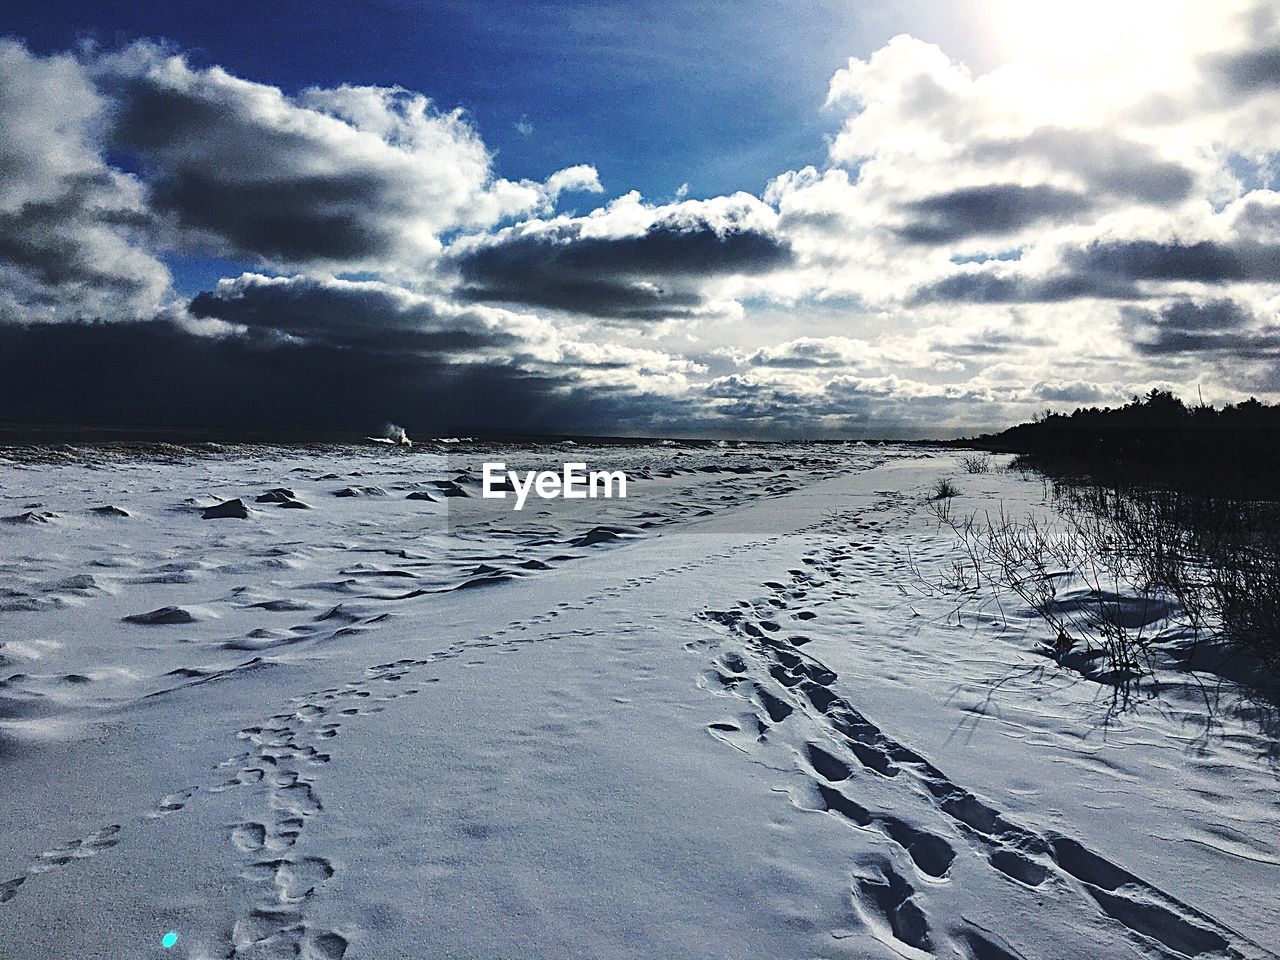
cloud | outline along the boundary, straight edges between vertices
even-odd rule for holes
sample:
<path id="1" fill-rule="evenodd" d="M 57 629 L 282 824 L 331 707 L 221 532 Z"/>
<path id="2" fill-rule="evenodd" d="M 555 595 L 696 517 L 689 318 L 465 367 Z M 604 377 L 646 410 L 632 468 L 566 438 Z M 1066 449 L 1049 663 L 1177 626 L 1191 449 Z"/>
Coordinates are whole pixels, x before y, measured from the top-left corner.
<path id="1" fill-rule="evenodd" d="M 774 346 L 758 349 L 741 362 L 753 366 L 800 369 L 856 366 L 874 352 L 869 344 L 841 337 L 801 338 Z"/>
<path id="2" fill-rule="evenodd" d="M 915 305 L 948 302 L 975 303 L 1039 303 L 1086 299 L 1133 300 L 1166 297 L 1170 286 L 1192 284 L 1208 289 L 1239 283 L 1268 285 L 1280 282 L 1280 210 L 1271 191 L 1253 191 L 1200 226 L 1200 233 L 1214 235 L 1212 239 L 1095 238 L 1078 245 L 1066 244 L 1057 248 L 1041 248 L 1041 257 L 1027 266 L 1027 256 L 1013 260 L 955 264 L 948 275 L 927 282 L 912 294 L 908 302 Z"/>
<path id="3" fill-rule="evenodd" d="M 744 193 L 709 201 L 685 201 L 663 206 L 646 206 L 634 192 L 587 216 L 526 221 L 493 234 L 460 242 L 451 247 L 448 258 L 460 277 L 459 295 L 472 300 L 526 304 L 608 319 L 651 321 L 696 315 L 708 305 L 721 281 L 782 269 L 792 262 L 791 251 L 775 231 L 776 213 L 758 199 Z"/>
<path id="4" fill-rule="evenodd" d="M 108 166 L 94 141 L 93 129 L 105 107 L 79 63 L 69 56 L 35 57 L 17 43 L 0 40 L 0 320 L 45 321 L 91 316 L 114 319 L 142 316 L 157 309 L 169 288 L 168 270 L 144 246 L 151 217 L 138 181 Z"/>
<path id="5" fill-rule="evenodd" d="M 852 58 L 831 80 L 827 107 L 844 115 L 842 128 L 829 147 L 830 168 L 786 172 L 773 180 L 764 196 L 780 210 L 779 228 L 798 254 L 795 287 L 819 298 L 853 295 L 874 306 L 962 303 L 1025 303 L 1144 297 L 1141 270 L 1126 271 L 1122 259 L 1139 266 L 1143 244 L 1160 245 L 1172 274 L 1180 243 L 1187 245 L 1185 270 L 1202 258 L 1204 271 L 1214 271 L 1212 243 L 1231 242 L 1214 224 L 1216 212 L 1238 200 L 1241 188 L 1223 154 L 1222 125 L 1178 114 L 1166 120 L 1137 119 L 1136 109 L 1174 81 L 1154 72 L 1143 82 L 1117 63 L 1110 88 L 1107 71 L 1066 82 L 1051 64 L 1010 64 L 978 76 L 933 45 L 901 35 L 865 59 Z M 1222 40 L 1209 29 L 1169 56 L 1194 70 L 1195 44 Z M 992 264 L 977 270 L 963 264 L 1004 257 L 1007 250 L 1019 251 L 1011 266 Z M 1203 116 L 1215 116 L 1227 107 L 1201 103 Z M 1264 267 L 1245 267 L 1246 274 L 1267 280 Z M 1232 254 L 1247 262 L 1253 253 L 1235 248 Z"/>
<path id="6" fill-rule="evenodd" d="M 1006 354 L 1012 349 L 1033 349 L 1051 346 L 1055 343 L 1051 338 L 1030 333 L 1024 330 L 986 327 L 972 331 L 930 331 L 929 344 L 931 348 L 945 355 L 964 359 Z"/>
<path id="7" fill-rule="evenodd" d="M 1080 250 L 1072 251 L 1065 259 L 1065 266 L 1082 274 L 1133 280 L 1184 281 L 1211 284 L 1250 280 L 1270 282 L 1280 280 L 1280 245 L 1241 243 L 1234 244 L 1205 240 L 1191 242 L 1177 241 L 1166 242 L 1142 239 L 1111 242 L 1097 241 Z"/>
<path id="8" fill-rule="evenodd" d="M 543 317 L 484 305 L 462 304 L 381 282 L 305 276 L 274 277 L 245 273 L 193 298 L 187 310 L 198 321 L 217 321 L 217 333 L 242 337 L 261 344 L 290 343 L 368 353 L 372 356 L 394 356 L 399 363 L 411 355 L 434 368 L 492 366 L 566 385 L 587 386 L 636 395 L 677 393 L 687 388 L 687 376 L 701 371 L 698 363 L 651 348 L 614 344 L 585 342 L 563 332 Z"/>
<path id="9" fill-rule="evenodd" d="M 920 288 L 906 301 L 910 307 L 940 303 L 1002 304 L 1048 303 L 1090 298 L 1121 299 L 1137 298 L 1140 294 L 1134 285 L 1109 276 L 1093 276 L 1069 273 L 1057 276 L 1029 277 L 1013 272 L 1001 273 L 986 269 L 962 269 Z"/>
<path id="10" fill-rule="evenodd" d="M 0 400 L 7 414 L 19 419 L 106 423 L 153 423 L 177 416 L 185 424 L 301 427 L 325 431 L 369 431 L 392 417 L 424 431 L 455 433 L 622 432 L 631 424 L 667 424 L 688 407 L 682 400 L 662 393 L 636 393 L 624 384 L 588 385 L 576 380 L 567 366 L 550 374 L 494 363 L 457 364 L 414 352 L 390 353 L 346 348 L 326 343 L 239 336 L 207 337 L 194 335 L 177 325 L 160 320 L 143 322 L 46 324 L 34 326 L 0 325 Z"/>
<path id="11" fill-rule="evenodd" d="M 936 434 L 953 434 L 972 424 L 979 402 L 988 405 L 1013 397 L 1013 391 L 998 392 L 982 385 L 934 385 L 893 375 L 873 376 L 845 372 L 830 376 L 815 376 L 809 371 L 783 371 L 772 370 L 717 377 L 705 386 L 705 393 L 718 417 L 756 429 L 767 426 L 793 431 L 825 425 L 830 429 L 886 437 L 914 434 L 925 421 Z"/>
<path id="12" fill-rule="evenodd" d="M 275 87 L 240 79 L 217 67 L 198 69 L 153 45 L 139 43 L 93 63 L 96 79 L 114 104 L 106 141 L 143 168 L 153 209 L 171 221 L 181 241 L 258 262 L 400 273 L 424 270 L 441 249 L 440 235 L 466 227 L 488 226 L 507 218 L 547 210 L 562 189 L 599 189 L 593 168 L 579 165 L 556 173 L 545 183 L 507 181 L 493 176 L 490 152 L 460 110 L 440 111 L 428 97 L 396 87 L 346 86 L 308 89 L 291 98 Z"/>
<path id="13" fill-rule="evenodd" d="M 1184 389 L 1202 382 L 1219 399 L 1260 388 L 1279 400 L 1276 317 L 1280 314 L 1280 204 L 1274 62 L 1280 27 L 1264 5 L 1233 1 L 1172 9 L 1133 57 L 1102 57 L 1078 31 L 1072 56 L 1045 56 L 978 74 L 933 45 L 903 35 L 834 74 L 826 110 L 838 128 L 823 162 L 777 173 L 762 191 L 690 200 L 683 186 L 669 202 L 646 202 L 634 191 L 585 207 L 603 188 L 594 166 L 575 163 L 537 180 L 507 180 L 468 115 L 401 87 L 339 86 L 285 92 L 150 44 L 42 58 L 13 43 L 0 44 L 0 322 L 47 320 L 62 331 L 4 331 L 8 348 L 62 352 L 62 367 L 6 361 L 25 390 L 14 411 L 88 409 L 143 416 L 136 383 L 155 383 L 149 397 L 195 417 L 215 417 L 219 400 L 245 416 L 237 385 L 282 418 L 318 423 L 337 416 L 400 417 L 396 403 L 449 411 L 459 429 L 499 428 L 498 401 L 519 405 L 519 423 L 618 432 L 609 415 L 652 433 L 660 423 L 764 434 L 992 427 L 1050 403 L 1105 403 L 1156 384 Z M 230 262 L 225 279 L 180 302 L 165 264 L 213 256 Z M 92 368 L 95 356 L 120 364 L 121 378 Z M 557 213 L 557 200 L 569 194 L 586 212 Z M 321 387 L 340 378 L 339 403 Z"/>
<path id="14" fill-rule="evenodd" d="M 1202 302 L 1180 300 L 1164 308 L 1162 314 L 1166 325 L 1184 330 L 1199 331 L 1225 331 L 1238 329 L 1248 324 L 1252 318 L 1250 312 L 1234 301 L 1225 299 Z"/>
<path id="15" fill-rule="evenodd" d="M 1155 310 L 1130 306 L 1121 311 L 1125 326 L 1133 338 L 1133 346 L 1141 355 L 1152 356 L 1178 355 L 1213 356 L 1218 363 L 1229 358 L 1237 361 L 1256 360 L 1272 360 L 1280 358 L 1280 326 L 1260 324 L 1250 309 L 1230 299 L 1199 301 L 1180 299 Z"/>
<path id="16" fill-rule="evenodd" d="M 1031 390 L 1035 399 L 1047 402 L 1061 402 L 1078 404 L 1078 405 L 1120 401 L 1121 396 L 1114 391 L 1105 389 L 1098 384 L 1082 381 L 1037 383 Z"/>
<path id="17" fill-rule="evenodd" d="M 1210 74 L 1216 76 L 1233 93 L 1252 94 L 1280 90 L 1280 44 L 1273 44 L 1234 52 L 1206 57 L 1205 64 Z"/>
<path id="18" fill-rule="evenodd" d="M 596 170 L 592 165 L 580 164 L 556 172 L 548 178 L 543 188 L 543 196 L 548 199 L 554 199 L 564 192 L 577 192 L 602 193 L 603 189 Z"/>
<path id="19" fill-rule="evenodd" d="M 1059 221 L 1088 210 L 1093 205 L 1084 193 L 1045 185 L 990 184 L 959 189 L 907 203 L 902 208 L 913 218 L 904 226 L 894 228 L 898 235 L 910 243 L 943 244 L 975 236 L 996 236 L 1012 233 L 1029 226 L 1048 221 Z"/>
<path id="20" fill-rule="evenodd" d="M 551 326 L 538 318 L 484 307 L 461 307 L 438 297 L 424 295 L 379 281 L 353 281 L 305 276 L 279 277 L 245 274 L 238 278 L 222 280 L 214 290 L 197 295 L 187 308 L 195 318 L 212 319 L 259 332 L 334 345 L 358 346 L 377 351 L 448 355 L 458 359 L 481 352 L 506 352 L 518 347 L 528 350 L 555 337 Z"/>
<path id="21" fill-rule="evenodd" d="M 1197 184 L 1196 172 L 1179 162 L 1165 159 L 1153 145 L 1129 138 L 1114 130 L 1069 128 L 1047 125 L 1033 128 L 1021 135 L 992 139 L 975 139 L 959 152 L 962 158 L 985 166 L 1015 164 L 1040 170 L 1044 176 L 1071 177 L 1091 196 L 1113 200 L 1130 199 L 1158 206 L 1175 204 L 1190 197 Z"/>

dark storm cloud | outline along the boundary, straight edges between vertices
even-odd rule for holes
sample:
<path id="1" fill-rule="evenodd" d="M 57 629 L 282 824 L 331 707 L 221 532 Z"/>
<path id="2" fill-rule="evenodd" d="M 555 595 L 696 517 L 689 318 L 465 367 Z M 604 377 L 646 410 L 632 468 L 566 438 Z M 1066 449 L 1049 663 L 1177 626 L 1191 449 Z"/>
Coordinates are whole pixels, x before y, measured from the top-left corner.
<path id="1" fill-rule="evenodd" d="M 202 232 L 222 242 L 230 253 L 290 262 L 386 257 L 398 242 L 398 227 L 408 214 L 403 200 L 406 186 L 367 160 L 360 169 L 354 157 L 347 160 L 355 169 L 334 169 L 333 158 L 319 131 L 253 108 L 244 92 L 225 85 L 205 83 L 177 89 L 148 73 L 106 80 L 118 107 L 107 137 L 114 151 L 133 156 L 145 168 L 155 210 L 174 217 L 182 227 Z"/>
<path id="2" fill-rule="evenodd" d="M 1111 277 L 1123 280 L 1190 281 L 1212 284 L 1249 279 L 1255 273 L 1271 271 L 1280 276 L 1280 265 L 1259 262 L 1255 251 L 1247 251 L 1214 241 L 1202 241 L 1190 243 L 1133 240 L 1117 242 L 1094 242 L 1081 249 L 1070 251 L 1064 259 L 1065 268 L 1087 275 Z"/>
<path id="3" fill-rule="evenodd" d="M 217 319 L 259 330 L 302 337 L 315 341 L 397 351 L 441 352 L 515 347 L 522 339 L 472 310 L 456 309 L 376 282 L 357 283 L 300 277 L 270 278 L 247 275 L 234 281 L 224 281 L 217 290 L 201 293 L 190 302 L 189 311 L 196 317 Z"/>
<path id="4" fill-rule="evenodd" d="M 279 262 L 346 261 L 385 257 L 394 249 L 398 238 L 370 215 L 370 211 L 387 212 L 387 187 L 378 178 L 362 173 L 296 177 L 290 181 L 272 183 L 228 182 L 219 172 L 177 166 L 158 176 L 152 185 L 151 200 L 159 212 L 177 215 L 184 225 L 218 235 L 230 244 L 232 252 Z"/>
<path id="5" fill-rule="evenodd" d="M 1192 354 L 1197 355 L 1209 354 L 1224 355 L 1240 360 L 1273 359 L 1280 356 L 1280 334 L 1225 334 L 1197 333 L 1175 330 L 1161 330 L 1157 328 L 1155 339 L 1148 341 L 1136 341 L 1134 345 L 1138 352 L 1144 355 Z"/>
<path id="6" fill-rule="evenodd" d="M 165 321 L 114 323 L 69 323 L 26 326 L 0 325 L 0 408 L 12 419 L 84 423 L 173 423 L 368 431 L 392 417 L 416 430 L 442 434 L 539 432 L 550 427 L 569 432 L 617 434 L 620 424 L 641 425 L 688 413 L 683 401 L 608 388 L 580 389 L 567 375 L 537 375 L 499 364 L 454 364 L 437 357 L 247 337 L 201 338 Z"/>
<path id="7" fill-rule="evenodd" d="M 1037 399 L 1046 402 L 1059 402 L 1083 404 L 1094 404 L 1110 398 L 1108 392 L 1102 389 L 1098 385 L 1085 382 L 1075 382 L 1066 384 L 1037 384 L 1032 391 Z"/>
<path id="8" fill-rule="evenodd" d="M 1227 54 L 1219 54 L 1204 59 L 1203 64 L 1211 76 L 1220 80 L 1229 91 L 1240 94 L 1251 94 L 1260 92 L 1280 90 L 1280 45 L 1270 45 Z"/>
<path id="9" fill-rule="evenodd" d="M 911 305 L 951 302 L 970 303 L 1021 303 L 1058 302 L 1084 298 L 1117 299 L 1140 299 L 1144 297 L 1140 282 L 1192 282 L 1210 286 L 1239 282 L 1280 282 L 1280 246 L 1249 241 L 1224 242 L 1212 241 L 1182 242 L 1174 241 L 1130 240 L 1126 241 L 1098 241 L 1065 252 L 1057 272 L 1047 277 L 1030 277 L 1019 274 L 982 271 L 961 271 L 919 289 L 910 300 Z"/>
<path id="10" fill-rule="evenodd" d="M 1049 186 L 1025 186 L 1004 183 L 959 189 L 906 204 L 902 209 L 914 218 L 906 225 L 895 229 L 895 233 L 907 242 L 923 244 L 944 244 L 975 236 L 991 236 L 1005 234 L 1039 223 L 1059 221 L 1089 209 L 1091 202 L 1084 194 Z"/>
<path id="11" fill-rule="evenodd" d="M 1280 328 L 1258 326 L 1253 313 L 1232 300 L 1218 299 L 1203 302 L 1180 300 L 1165 306 L 1158 311 L 1136 307 L 1124 307 L 1121 312 L 1123 328 L 1131 336 L 1134 348 L 1141 354 L 1149 356 L 1189 354 L 1232 358 L 1240 360 L 1272 359 L 1280 355 Z"/>
<path id="12" fill-rule="evenodd" d="M 1055 169 L 1069 172 L 1079 177 L 1088 186 L 1090 193 L 1160 205 L 1181 201 L 1190 195 L 1195 186 L 1195 179 L 1187 169 L 1174 162 L 1163 159 L 1149 145 L 1135 142 L 1108 131 L 1041 127 L 1022 137 L 1003 140 L 985 140 L 975 143 L 967 152 L 968 158 L 981 162 L 1023 162 L 1032 157 L 1046 161 Z"/>
<path id="13" fill-rule="evenodd" d="M 1234 301 L 1227 299 L 1219 299 L 1203 302 L 1184 300 L 1178 301 L 1164 308 L 1162 312 L 1163 327 L 1189 331 L 1227 332 L 1246 326 L 1252 319 L 1252 314 Z"/>
<path id="14" fill-rule="evenodd" d="M 544 182 L 495 179 L 488 149 L 461 111 L 441 112 L 428 97 L 398 87 L 344 86 L 307 89 L 291 95 L 274 86 L 243 80 L 219 68 L 200 69 L 154 45 L 140 42 L 85 65 L 108 104 L 104 138 L 114 157 L 139 172 L 154 210 L 172 230 L 171 242 L 250 260 L 309 267 L 422 273 L 440 250 L 440 235 L 466 227 L 487 227 L 508 217 L 546 209 L 563 190 L 600 190 L 594 167 L 579 165 L 555 172 Z"/>
<path id="15" fill-rule="evenodd" d="M 570 223 L 536 231 L 503 234 L 458 254 L 454 261 L 463 282 L 460 293 L 471 300 L 524 303 L 614 319 L 655 320 L 688 314 L 706 301 L 698 289 L 699 281 L 726 275 L 760 273 L 788 266 L 793 258 L 789 246 L 774 234 L 741 223 L 717 224 L 705 218 L 685 218 L 678 222 L 657 222 L 635 236 L 584 236 L 580 223 Z"/>
<path id="16" fill-rule="evenodd" d="M 1133 284 L 1110 277 L 1067 273 L 1046 278 L 1031 278 L 1013 274 L 998 274 L 982 271 L 968 271 L 955 274 L 925 286 L 915 292 L 907 303 L 912 306 L 941 303 L 1002 304 L 1050 302 L 1059 302 L 1085 298 L 1126 299 L 1136 296 L 1137 291 Z"/>

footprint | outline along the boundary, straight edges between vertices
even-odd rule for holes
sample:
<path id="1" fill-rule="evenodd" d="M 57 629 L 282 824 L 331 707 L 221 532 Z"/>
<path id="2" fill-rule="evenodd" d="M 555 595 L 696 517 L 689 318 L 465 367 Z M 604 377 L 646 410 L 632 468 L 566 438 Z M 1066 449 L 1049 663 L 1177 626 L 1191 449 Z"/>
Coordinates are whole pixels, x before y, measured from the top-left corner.
<path id="1" fill-rule="evenodd" d="M 778 723 L 790 716 L 794 709 L 791 705 L 775 696 L 757 683 L 755 689 L 761 704 L 765 709 L 773 723 Z"/>
<path id="2" fill-rule="evenodd" d="M 118 825 L 108 825 L 83 838 L 71 841 L 39 854 L 29 869 L 30 874 L 41 874 L 67 864 L 73 860 L 91 857 L 102 850 L 114 847 L 119 842 L 115 837 L 122 828 Z"/>
<path id="3" fill-rule="evenodd" d="M 284 903 L 295 903 L 310 897 L 318 887 L 334 875 L 334 870 L 329 861 L 319 857 L 308 857 L 295 860 L 281 860 L 274 863 L 274 875 L 273 880 L 280 901 Z"/>
<path id="4" fill-rule="evenodd" d="M 838 782 L 848 779 L 852 773 L 852 769 L 846 763 L 815 744 L 806 744 L 806 751 L 809 762 L 817 773 L 830 782 Z"/>
<path id="5" fill-rule="evenodd" d="M 348 941 L 337 933 L 327 932 L 308 932 L 303 942 L 301 956 L 302 960 L 342 960 L 348 948 Z"/>
<path id="6" fill-rule="evenodd" d="M 302 932 L 301 916 L 293 910 L 255 908 L 248 916 L 238 919 L 233 926 L 231 936 L 234 956 L 284 957 L 297 955 L 296 935 Z"/>
<path id="7" fill-rule="evenodd" d="M 1207 928 L 1213 921 L 1151 886 L 1127 871 L 1095 854 L 1076 841 L 1062 836 L 1051 836 L 1051 844 L 1059 866 L 1082 883 L 1086 891 L 1108 915 L 1133 931 L 1161 943 L 1180 954 L 1192 957 L 1204 954 L 1221 954 L 1232 945 L 1220 932 Z"/>
<path id="8" fill-rule="evenodd" d="M 817 788 L 825 808 L 831 812 L 837 813 L 859 827 L 877 827 L 901 847 L 925 876 L 935 880 L 944 878 L 955 858 L 955 852 L 947 841 L 939 836 L 917 828 L 891 815 L 872 813 L 833 788 L 819 784 Z"/>
<path id="9" fill-rule="evenodd" d="M 88 836 L 83 842 L 83 847 L 95 851 L 114 847 L 119 842 L 115 837 L 121 830 L 121 825 L 108 825 Z"/>
<path id="10" fill-rule="evenodd" d="M 232 831 L 232 841 L 237 848 L 243 852 L 252 852 L 261 849 L 264 845 L 266 837 L 266 827 L 259 823 L 250 822 L 236 825 Z"/>
<path id="11" fill-rule="evenodd" d="M 309 783 L 299 782 L 276 792 L 272 797 L 271 802 L 273 807 L 303 817 L 312 815 L 322 810 L 322 806 Z"/>
<path id="12" fill-rule="evenodd" d="M 149 819 L 160 819 L 184 808 L 187 801 L 197 792 L 198 787 L 191 787 L 186 789 L 166 795 L 159 801 L 158 808 L 147 815 Z"/>
<path id="13" fill-rule="evenodd" d="M 1037 887 L 1048 878 L 1048 868 L 1016 851 L 1005 849 L 994 851 L 989 858 L 990 863 L 1004 874 L 1030 887 Z"/>
<path id="14" fill-rule="evenodd" d="M 277 820 L 265 844 L 269 850 L 282 850 L 293 846 L 300 835 L 303 825 L 303 821 L 300 817 L 281 815 Z"/>
<path id="15" fill-rule="evenodd" d="M 971 922 L 966 921 L 966 926 L 959 931 L 959 938 L 964 941 L 972 960 L 1024 960 L 1023 956 L 1007 944 L 997 942 L 993 935 L 986 931 L 978 931 Z"/>
<path id="16" fill-rule="evenodd" d="M 38 875 L 49 871 L 57 867 L 65 865 L 73 860 L 80 846 L 80 841 L 73 841 L 40 854 L 30 868 L 30 873 Z"/>
<path id="17" fill-rule="evenodd" d="M 926 917 L 916 900 L 916 892 L 910 883 L 899 875 L 888 860 L 882 857 L 877 857 L 860 868 L 859 873 L 855 875 L 854 898 L 858 911 L 875 936 L 896 952 L 902 944 L 921 951 L 932 952 L 933 946 Z"/>

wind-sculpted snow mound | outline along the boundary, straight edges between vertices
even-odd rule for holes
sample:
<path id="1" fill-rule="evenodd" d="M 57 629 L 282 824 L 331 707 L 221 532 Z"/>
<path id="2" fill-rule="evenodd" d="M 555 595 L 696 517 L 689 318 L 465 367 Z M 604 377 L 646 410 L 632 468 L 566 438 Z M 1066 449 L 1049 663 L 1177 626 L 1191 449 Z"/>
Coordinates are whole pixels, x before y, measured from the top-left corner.
<path id="1" fill-rule="evenodd" d="M 65 673 L 95 675 L 95 702 L 130 701 L 170 685 L 176 670 L 204 676 L 237 667 L 242 652 L 292 654 L 304 649 L 362 635 L 389 618 L 409 615 L 438 595 L 527 580 L 665 530 L 679 530 L 765 497 L 778 496 L 776 480 L 792 462 L 810 462 L 814 481 L 850 466 L 811 450 L 774 449 L 722 468 L 723 452 L 656 451 L 648 448 L 576 448 L 571 455 L 650 477 L 656 464 L 671 464 L 670 479 L 634 482 L 660 485 L 651 498 L 619 502 L 617 522 L 603 522 L 591 509 L 529 509 L 517 515 L 508 503 L 482 498 L 481 463 L 493 457 L 547 463 L 557 450 L 470 448 L 458 455 L 338 447 L 324 452 L 205 444 L 149 448 L 133 459 L 118 450 L 62 448 L 56 458 L 18 457 L 5 468 L 0 496 L 27 509 L 8 513 L 0 537 L 0 614 L 17 630 L 78 638 L 50 648 L 40 669 L 62 663 Z M 297 617 L 317 608 L 331 609 L 335 597 L 368 607 L 356 620 Z"/>

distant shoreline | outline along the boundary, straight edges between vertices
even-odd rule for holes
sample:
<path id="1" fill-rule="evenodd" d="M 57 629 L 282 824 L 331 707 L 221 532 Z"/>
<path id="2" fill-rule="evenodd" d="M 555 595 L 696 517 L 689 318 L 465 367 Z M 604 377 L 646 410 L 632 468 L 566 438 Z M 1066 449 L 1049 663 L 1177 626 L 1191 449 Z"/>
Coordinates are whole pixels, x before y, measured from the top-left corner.
<path id="1" fill-rule="evenodd" d="M 301 428 L 167 425 L 95 424 L 25 421 L 0 421 L 0 448 L 60 445 L 97 446 L 120 444 L 264 444 L 284 446 L 364 445 L 371 429 L 324 430 Z M 594 445 L 633 445 L 660 444 L 667 441 L 694 449 L 741 443 L 751 447 L 803 443 L 834 445 L 863 442 L 872 445 L 879 443 L 915 446 L 966 445 L 968 441 L 894 437 L 774 439 L 757 439 L 731 436 L 709 437 L 591 435 L 568 432 L 531 434 L 505 433 L 475 433 L 460 437 L 454 435 L 432 436 L 426 430 L 410 427 L 415 443 L 430 447 L 455 441 L 479 444 L 551 444 L 569 441 Z"/>

